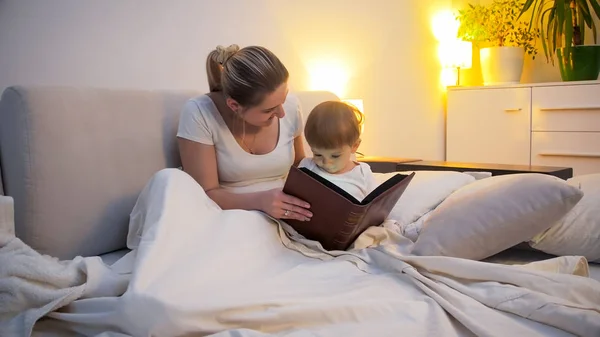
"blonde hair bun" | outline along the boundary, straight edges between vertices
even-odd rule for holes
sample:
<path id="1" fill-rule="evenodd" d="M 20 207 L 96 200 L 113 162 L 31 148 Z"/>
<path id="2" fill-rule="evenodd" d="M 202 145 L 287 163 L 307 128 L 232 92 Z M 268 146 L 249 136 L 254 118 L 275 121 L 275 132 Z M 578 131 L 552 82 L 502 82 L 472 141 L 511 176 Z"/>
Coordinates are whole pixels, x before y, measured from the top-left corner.
<path id="1" fill-rule="evenodd" d="M 216 61 L 222 65 L 223 64 L 232 56 L 238 51 L 240 50 L 239 46 L 237 44 L 233 44 L 225 48 L 219 44 L 216 48 L 217 53 L 218 53 L 216 57 Z"/>

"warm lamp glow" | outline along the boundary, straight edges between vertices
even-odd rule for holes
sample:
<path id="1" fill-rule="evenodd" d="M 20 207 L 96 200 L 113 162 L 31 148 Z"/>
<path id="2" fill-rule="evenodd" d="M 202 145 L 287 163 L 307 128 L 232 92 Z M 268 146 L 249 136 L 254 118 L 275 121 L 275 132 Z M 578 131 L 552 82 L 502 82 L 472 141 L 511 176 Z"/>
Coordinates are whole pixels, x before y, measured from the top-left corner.
<path id="1" fill-rule="evenodd" d="M 447 86 L 453 84 L 460 85 L 460 69 L 467 69 L 472 67 L 472 46 L 470 42 L 462 41 L 457 38 L 458 31 L 460 23 L 456 18 L 452 10 L 447 9 L 437 12 L 432 19 L 432 26 L 433 34 L 439 42 L 438 51 L 438 57 L 442 66 L 441 81 L 443 86 Z"/>
<path id="2" fill-rule="evenodd" d="M 443 87 L 453 86 L 456 85 L 457 81 L 457 73 L 456 69 L 452 68 L 443 68 L 440 77 L 440 81 Z"/>
<path id="3" fill-rule="evenodd" d="M 342 101 L 346 103 L 350 104 L 356 107 L 363 115 L 364 117 L 363 100 L 361 99 L 343 99 Z M 361 127 L 361 133 L 365 132 L 364 131 L 364 118 Z"/>
<path id="4" fill-rule="evenodd" d="M 343 102 L 348 103 L 355 106 L 360 112 L 364 113 L 363 106 L 363 100 L 361 99 L 344 99 Z"/>
<path id="5" fill-rule="evenodd" d="M 435 37 L 438 41 L 444 41 L 455 40 L 457 36 L 458 29 L 460 24 L 456 18 L 451 10 L 445 9 L 447 10 L 442 10 L 435 14 L 432 20 L 432 30 Z"/>
<path id="6" fill-rule="evenodd" d="M 448 40 L 440 43 L 438 49 L 438 56 L 443 67 L 459 68 L 463 69 L 467 69 L 472 67 L 472 46 L 471 42 L 456 40 Z"/>
<path id="7" fill-rule="evenodd" d="M 310 76 L 310 90 L 315 90 L 313 91 L 322 90 L 329 91 L 335 94 L 339 97 L 343 97 L 345 94 L 348 81 L 350 77 L 348 72 L 341 62 L 337 61 L 327 61 L 321 60 L 319 61 L 315 61 L 308 65 Z"/>

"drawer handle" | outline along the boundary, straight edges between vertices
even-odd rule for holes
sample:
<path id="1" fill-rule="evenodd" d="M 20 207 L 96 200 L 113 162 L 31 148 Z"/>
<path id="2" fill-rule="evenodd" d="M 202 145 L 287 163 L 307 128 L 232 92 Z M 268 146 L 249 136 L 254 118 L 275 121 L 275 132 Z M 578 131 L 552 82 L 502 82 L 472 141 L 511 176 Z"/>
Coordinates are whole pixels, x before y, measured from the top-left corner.
<path id="1" fill-rule="evenodd" d="M 506 112 L 515 112 L 520 111 L 523 109 L 521 108 L 507 108 L 503 110 Z"/>
<path id="2" fill-rule="evenodd" d="M 542 152 L 538 154 L 541 156 L 549 156 L 570 157 L 575 157 L 594 158 L 600 158 L 600 153 L 581 153 L 561 152 Z"/>
<path id="3" fill-rule="evenodd" d="M 541 108 L 538 110 L 543 111 L 559 111 L 572 110 L 581 111 L 592 110 L 596 110 L 600 111 L 600 106 L 590 106 L 588 107 L 583 106 L 579 107 L 555 107 Z"/>

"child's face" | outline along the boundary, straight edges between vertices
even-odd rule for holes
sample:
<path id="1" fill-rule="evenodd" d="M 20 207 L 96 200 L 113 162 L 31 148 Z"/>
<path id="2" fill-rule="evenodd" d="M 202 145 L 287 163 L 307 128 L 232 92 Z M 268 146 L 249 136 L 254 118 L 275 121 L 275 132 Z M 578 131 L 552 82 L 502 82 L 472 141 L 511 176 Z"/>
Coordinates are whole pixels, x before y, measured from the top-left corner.
<path id="1" fill-rule="evenodd" d="M 313 155 L 313 160 L 318 167 L 331 174 L 342 173 L 347 169 L 352 162 L 352 155 L 356 150 L 357 146 L 349 147 L 351 146 L 345 145 L 343 147 L 332 149 L 325 149 L 311 148 Z"/>

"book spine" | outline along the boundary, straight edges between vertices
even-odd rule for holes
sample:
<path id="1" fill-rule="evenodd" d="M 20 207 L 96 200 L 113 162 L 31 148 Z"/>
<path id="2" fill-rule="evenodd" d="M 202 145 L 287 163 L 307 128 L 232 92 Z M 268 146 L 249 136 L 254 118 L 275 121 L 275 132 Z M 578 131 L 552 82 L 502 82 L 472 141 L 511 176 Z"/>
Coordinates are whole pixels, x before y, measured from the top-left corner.
<path id="1" fill-rule="evenodd" d="M 356 212 L 350 211 L 342 227 L 333 240 L 336 244 L 345 246 L 345 245 L 349 244 L 348 239 L 353 236 L 356 230 L 358 224 L 361 220 L 365 214 L 366 210 L 364 209 L 360 212 Z"/>

